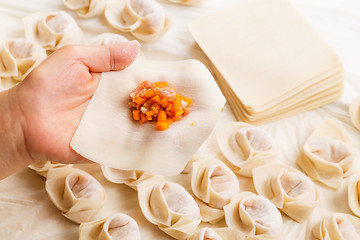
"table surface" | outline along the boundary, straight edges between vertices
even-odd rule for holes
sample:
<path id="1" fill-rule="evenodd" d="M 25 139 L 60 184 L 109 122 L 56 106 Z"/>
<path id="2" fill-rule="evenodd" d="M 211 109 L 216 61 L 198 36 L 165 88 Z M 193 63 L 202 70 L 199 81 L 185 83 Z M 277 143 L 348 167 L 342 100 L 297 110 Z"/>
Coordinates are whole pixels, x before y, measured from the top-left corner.
<path id="1" fill-rule="evenodd" d="M 295 160 L 304 141 L 318 123 L 325 117 L 333 117 L 341 121 L 350 134 L 354 147 L 360 150 L 360 133 L 353 127 L 348 112 L 348 104 L 360 94 L 360 0 L 292 0 L 294 4 L 338 54 L 344 65 L 346 75 L 344 95 L 339 101 L 320 108 L 278 121 L 259 126 L 271 134 L 278 143 L 282 151 L 282 162 L 295 167 Z M 27 168 L 0 182 L 0 239 L 78 239 L 78 225 L 71 222 L 61 215 L 50 201 L 44 188 L 45 179 Z M 190 21 L 215 11 L 220 8 L 244 2 L 246 0 L 209 0 L 206 4 L 194 7 L 183 6 L 170 3 L 165 0 L 159 0 L 175 24 L 159 42 L 142 44 L 142 52 L 147 59 L 156 60 L 180 60 L 194 58 L 209 66 L 207 58 L 197 46 L 187 30 L 186 24 Z M 64 7 L 61 0 L 35 0 L 31 1 L 21 0 L 16 1 L 0 0 L 0 40 L 17 37 L 24 37 L 22 18 L 34 12 L 64 10 L 70 13 L 76 20 L 84 32 L 84 40 L 104 32 L 116 32 L 106 22 L 102 16 L 84 20 Z M 101 214 L 105 216 L 113 212 L 119 211 L 130 215 L 139 223 L 142 239 L 172 239 L 155 226 L 146 221 L 138 206 L 136 192 L 125 185 L 116 185 L 105 180 L 98 165 L 88 164 L 79 167 L 92 174 L 102 183 L 108 196 L 106 205 Z M 284 230 L 283 239 L 310 239 L 311 228 L 325 215 L 331 212 L 343 212 L 352 214 L 347 204 L 347 178 L 340 189 L 332 190 L 316 184 L 321 194 L 321 200 L 309 221 L 299 224 L 284 216 Z M 219 150 L 212 135 L 201 149 L 217 156 Z M 231 109 L 226 105 L 221 116 L 220 123 L 234 121 Z M 189 188 L 189 175 L 181 175 L 170 179 Z M 239 177 L 240 182 L 243 190 L 253 190 L 250 180 Z M 11 87 L 14 83 L 7 80 L 2 80 L 0 89 Z M 124 34 L 128 39 L 134 39 L 130 34 Z M 223 221 L 216 226 L 225 226 Z"/>

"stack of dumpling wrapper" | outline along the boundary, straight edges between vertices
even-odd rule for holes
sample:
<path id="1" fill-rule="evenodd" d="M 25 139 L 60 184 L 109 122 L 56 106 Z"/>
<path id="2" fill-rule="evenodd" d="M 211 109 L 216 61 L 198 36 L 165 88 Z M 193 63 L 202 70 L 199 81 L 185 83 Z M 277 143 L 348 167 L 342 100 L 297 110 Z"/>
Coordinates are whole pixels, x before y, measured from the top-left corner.
<path id="1" fill-rule="evenodd" d="M 243 121 L 257 124 L 282 118 L 312 109 L 332 102 L 340 98 L 342 94 L 344 75 L 342 65 L 337 56 L 288 0 L 252 0 L 242 5 L 223 10 L 190 23 L 189 29 L 196 41 L 209 58 L 212 64 L 219 85 L 231 106 L 237 119 Z"/>

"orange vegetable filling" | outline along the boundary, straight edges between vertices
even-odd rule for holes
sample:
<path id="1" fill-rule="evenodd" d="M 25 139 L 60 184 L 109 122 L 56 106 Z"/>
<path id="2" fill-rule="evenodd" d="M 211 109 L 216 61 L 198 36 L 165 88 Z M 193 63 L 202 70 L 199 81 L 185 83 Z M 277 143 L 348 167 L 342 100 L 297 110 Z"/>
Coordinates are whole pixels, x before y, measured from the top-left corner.
<path id="1" fill-rule="evenodd" d="M 191 109 L 192 101 L 190 98 L 184 97 L 176 93 L 176 89 L 172 87 L 166 82 L 156 82 L 144 81 L 135 89 L 130 94 L 131 101 L 128 103 L 132 110 L 132 116 L 135 121 L 139 121 L 139 123 L 143 123 L 151 121 L 156 121 L 156 129 L 161 130 L 166 130 L 173 122 L 181 120 L 185 115 L 189 113 Z"/>

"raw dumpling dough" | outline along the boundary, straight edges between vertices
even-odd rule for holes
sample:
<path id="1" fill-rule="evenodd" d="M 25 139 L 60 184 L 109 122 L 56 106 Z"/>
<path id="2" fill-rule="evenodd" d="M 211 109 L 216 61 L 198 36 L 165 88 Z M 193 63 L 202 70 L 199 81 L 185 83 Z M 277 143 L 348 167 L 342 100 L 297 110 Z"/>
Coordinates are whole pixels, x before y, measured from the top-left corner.
<path id="1" fill-rule="evenodd" d="M 103 13 L 106 5 L 107 0 L 63 0 L 64 5 L 68 8 L 72 10 L 75 10 L 78 15 L 82 17 L 91 17 L 99 15 Z"/>
<path id="2" fill-rule="evenodd" d="M 245 239 L 243 234 L 241 232 L 234 229 L 228 228 L 211 228 L 205 227 L 198 231 L 189 238 L 188 240 L 241 240 Z"/>
<path id="3" fill-rule="evenodd" d="M 178 3 L 186 5 L 198 5 L 203 3 L 207 0 L 168 0 L 171 2 Z"/>
<path id="4" fill-rule="evenodd" d="M 110 25 L 119 30 L 125 32 L 130 32 L 136 37 L 141 40 L 146 41 L 155 41 L 161 36 L 169 29 L 170 25 L 170 21 L 166 15 L 163 7 L 155 0 L 129 0 L 115 1 L 113 0 L 107 4 L 105 11 L 105 16 Z"/>
<path id="5" fill-rule="evenodd" d="M 309 176 L 313 179 L 322 183 L 331 188 L 337 188 L 341 185 L 343 177 L 348 176 L 354 162 L 355 154 L 350 142 L 350 138 L 341 124 L 341 123 L 334 119 L 326 118 L 313 132 L 306 141 L 300 154 L 296 162 L 301 169 Z"/>
<path id="6" fill-rule="evenodd" d="M 126 42 L 130 41 L 129 40 L 123 36 L 119 34 L 109 33 L 105 33 L 98 35 L 89 41 L 89 45 L 103 45 L 116 44 Z"/>
<path id="7" fill-rule="evenodd" d="M 253 170 L 253 181 L 257 193 L 269 199 L 276 207 L 280 209 L 291 218 L 300 223 L 308 218 L 319 201 L 319 194 L 313 182 L 308 177 L 298 170 L 289 166 L 281 164 L 270 164 L 272 165 L 261 166 Z"/>
<path id="8" fill-rule="evenodd" d="M 99 164 L 113 168 L 125 170 L 140 170 L 158 175 L 172 176 L 180 174 L 191 157 L 212 132 L 225 101 L 212 76 L 206 67 L 198 61 L 190 60 L 175 62 L 155 62 L 138 59 L 126 70 L 103 73 L 99 84 L 83 116 L 71 142 L 71 147 L 81 155 Z M 152 123 L 140 124 L 132 119 L 128 103 L 130 99 L 129 93 L 145 80 L 154 82 L 161 81 L 167 81 L 172 86 L 176 88 L 179 94 L 193 99 L 193 109 L 183 119 L 172 124 L 169 129 L 162 131 L 157 131 Z"/>
<path id="9" fill-rule="evenodd" d="M 338 213 L 334 213 L 325 217 L 324 217 L 320 224 L 316 226 L 313 230 L 313 234 L 316 240 L 360 240 L 360 219 L 356 217 L 346 214 Z"/>
<path id="10" fill-rule="evenodd" d="M 54 204 L 63 214 L 67 218 L 74 222 L 79 223 L 94 221 L 98 212 L 104 205 L 106 197 L 105 192 L 101 184 L 93 177 L 89 174 L 77 168 L 65 167 L 60 168 L 53 168 L 48 171 L 47 178 L 45 185 L 45 188 L 50 198 Z"/>
<path id="11" fill-rule="evenodd" d="M 138 186 L 138 198 L 140 207 L 144 215 L 148 221 L 158 226 L 164 232 L 176 239 L 185 239 L 194 233 L 201 221 L 199 208 L 191 195 L 180 185 L 175 183 L 164 181 L 146 181 L 139 185 Z"/>
<path id="12" fill-rule="evenodd" d="M 230 202 L 231 197 L 240 192 L 239 181 L 233 172 L 222 162 L 218 160 L 208 159 L 209 160 L 194 162 L 193 165 L 191 183 L 191 188 L 196 197 L 202 201 L 199 205 L 202 219 L 205 222 L 215 223 L 223 218 L 223 207 Z"/>
<path id="13" fill-rule="evenodd" d="M 228 226 L 244 233 L 249 239 L 278 239 L 282 235 L 283 223 L 279 210 L 266 198 L 250 192 L 242 192 L 234 197 L 229 204 L 224 207 L 225 213 L 225 219 Z"/>
<path id="14" fill-rule="evenodd" d="M 221 151 L 230 163 L 236 167 L 238 174 L 248 177 L 252 177 L 252 169 L 256 167 L 277 161 L 279 157 L 277 146 L 271 136 L 261 129 L 242 122 L 235 122 L 237 123 L 232 123 L 221 126 L 217 129 L 216 135 Z"/>
<path id="15" fill-rule="evenodd" d="M 349 206 L 351 210 L 356 216 L 360 217 L 360 178 L 359 176 L 355 176 L 351 178 L 348 187 L 348 200 Z"/>
<path id="16" fill-rule="evenodd" d="M 81 223 L 79 230 L 79 240 L 139 240 L 141 239 L 139 230 L 138 225 L 135 220 L 127 215 L 120 213 L 116 213 L 110 217 L 93 222 L 85 223 Z"/>
<path id="17" fill-rule="evenodd" d="M 141 183 L 145 181 L 152 180 L 162 180 L 163 177 L 159 175 L 156 175 L 137 170 L 122 170 L 101 166 L 102 171 L 105 178 L 111 182 L 121 184 L 125 184 L 134 189 L 135 190 L 137 190 L 137 186 Z"/>
<path id="18" fill-rule="evenodd" d="M 349 109 L 351 119 L 355 127 L 359 130 L 360 130 L 360 97 L 358 97 L 350 104 Z"/>
<path id="19" fill-rule="evenodd" d="M 65 164 L 48 161 L 42 161 L 31 164 L 28 167 L 31 169 L 35 170 L 38 174 L 42 176 L 47 177 L 47 174 L 50 169 L 55 168 L 67 167 L 71 167 L 74 165 L 72 164 Z"/>
<path id="20" fill-rule="evenodd" d="M 67 13 L 63 11 L 59 11 L 55 12 L 51 12 L 35 13 L 25 17 L 23 20 L 24 24 L 26 38 L 34 41 L 47 50 L 55 50 L 65 45 L 70 44 L 75 44 L 79 42 L 82 35 L 82 32 L 78 26 L 75 20 Z"/>
<path id="21" fill-rule="evenodd" d="M 23 80 L 29 73 L 47 57 L 46 51 L 40 46 L 36 42 L 25 39 L 19 38 L 17 39 L 12 39 L 4 41 L 0 54 L 0 77 L 11 77 L 16 80 L 19 81 Z"/>

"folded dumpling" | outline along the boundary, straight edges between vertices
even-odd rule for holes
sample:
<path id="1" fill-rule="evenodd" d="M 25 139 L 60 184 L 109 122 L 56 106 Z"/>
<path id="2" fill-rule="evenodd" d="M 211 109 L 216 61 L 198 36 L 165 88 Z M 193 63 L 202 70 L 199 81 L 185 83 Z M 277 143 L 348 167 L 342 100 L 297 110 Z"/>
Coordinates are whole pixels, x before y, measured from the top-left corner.
<path id="1" fill-rule="evenodd" d="M 75 10 L 78 15 L 82 17 L 91 17 L 99 15 L 103 13 L 106 5 L 107 0 L 63 0 L 64 5 L 68 8 L 72 10 Z"/>
<path id="2" fill-rule="evenodd" d="M 192 235 L 188 240 L 241 240 L 245 239 L 244 235 L 239 231 L 234 229 L 228 228 L 210 228 L 206 227 L 201 229 Z"/>
<path id="3" fill-rule="evenodd" d="M 278 239 L 282 235 L 283 223 L 279 210 L 275 207 L 273 203 L 266 198 L 250 192 L 241 192 L 241 193 L 233 197 L 230 203 L 224 207 L 226 224 L 231 228 L 237 229 L 245 234 L 249 239 Z"/>
<path id="4" fill-rule="evenodd" d="M 339 213 L 333 213 L 323 218 L 319 225 L 316 226 L 313 230 L 313 235 L 316 240 L 360 240 L 360 219 L 356 217 L 347 214 Z"/>
<path id="5" fill-rule="evenodd" d="M 348 200 L 349 206 L 351 210 L 356 216 L 360 217 L 360 178 L 359 176 L 355 176 L 350 179 L 348 187 Z"/>
<path id="6" fill-rule="evenodd" d="M 360 130 L 360 97 L 358 97 L 350 104 L 349 109 L 350 116 L 353 123 L 355 127 L 359 130 Z"/>
<path id="7" fill-rule="evenodd" d="M 256 167 L 277 161 L 278 157 L 278 149 L 272 137 L 262 129 L 250 125 L 242 122 L 236 122 L 220 126 L 217 130 L 216 134 L 219 146 L 223 154 L 231 164 L 235 166 L 238 174 L 248 177 L 252 177 L 252 169 Z"/>
<path id="8" fill-rule="evenodd" d="M 119 34 L 111 33 L 103 33 L 99 35 L 98 35 L 89 41 L 88 45 L 103 45 L 116 44 L 130 41 L 125 37 Z"/>
<path id="9" fill-rule="evenodd" d="M 213 223 L 222 219 L 223 217 L 223 207 L 230 202 L 231 197 L 240 192 L 239 181 L 233 172 L 223 162 L 213 159 L 208 159 L 203 161 L 194 162 L 193 165 L 191 181 L 191 187 L 193 192 L 198 199 L 202 201 L 199 205 L 202 219 L 205 222 L 209 222 Z"/>
<path id="10" fill-rule="evenodd" d="M 101 184 L 96 179 L 86 172 L 76 168 L 66 167 L 60 168 L 53 168 L 48 171 L 47 178 L 45 184 L 45 188 L 50 198 L 54 204 L 63 214 L 66 217 L 72 221 L 78 223 L 93 221 L 96 219 L 96 215 L 103 206 L 106 198 L 105 192 Z"/>
<path id="11" fill-rule="evenodd" d="M 84 223 L 81 224 L 79 230 L 79 240 L 139 240 L 141 239 L 139 230 L 138 225 L 134 219 L 127 215 L 121 213 L 117 213 L 107 218 L 92 222 Z"/>
<path id="12" fill-rule="evenodd" d="M 139 185 L 138 186 L 138 199 L 141 210 L 148 221 L 158 226 L 164 232 L 176 239 L 185 239 L 195 232 L 197 227 L 201 221 L 199 208 L 193 198 L 181 185 L 166 181 L 146 181 Z"/>
<path id="13" fill-rule="evenodd" d="M 15 39 L 11 39 L 4 41 L 1 49 L 0 56 L 0 77 L 11 77 L 15 80 L 20 81 L 22 80 L 38 65 L 47 57 L 46 51 L 40 46 L 36 42 L 26 39 L 20 38 Z"/>
<path id="14" fill-rule="evenodd" d="M 155 0 L 127 0 L 117 1 L 111 0 L 107 5 L 105 11 L 105 16 L 110 25 L 119 30 L 125 32 L 130 32 L 136 37 L 141 40 L 146 41 L 153 41 L 157 39 L 162 35 L 169 29 L 170 25 L 170 21 L 166 15 L 163 7 Z"/>
<path id="15" fill-rule="evenodd" d="M 313 132 L 307 139 L 299 156 L 296 162 L 301 169 L 309 176 L 313 179 L 322 183 L 331 188 L 336 188 L 341 185 L 343 177 L 348 175 L 354 163 L 355 155 L 354 149 L 351 147 L 350 138 L 341 124 L 341 123 L 334 119 L 330 119 L 326 118 Z"/>
<path id="16" fill-rule="evenodd" d="M 198 5 L 203 3 L 207 0 L 170 0 L 168 1 L 181 4 L 188 5 Z"/>
<path id="17" fill-rule="evenodd" d="M 38 174 L 42 176 L 47 177 L 47 174 L 50 169 L 55 168 L 67 167 L 71 167 L 74 165 L 72 164 L 65 164 L 48 161 L 42 161 L 31 164 L 28 167 L 31 169 L 35 170 Z"/>
<path id="18" fill-rule="evenodd" d="M 162 180 L 163 176 L 153 174 L 138 170 L 121 170 L 104 166 L 101 166 L 102 172 L 105 178 L 111 182 L 119 184 L 125 184 L 127 185 L 135 190 L 137 190 L 137 186 L 141 183 L 145 181 L 152 180 Z"/>
<path id="19" fill-rule="evenodd" d="M 253 170 L 253 181 L 257 193 L 269 199 L 276 207 L 280 209 L 291 218 L 300 223 L 307 219 L 319 201 L 319 194 L 313 182 L 308 177 L 298 170 L 289 166 L 282 164 L 270 164 L 272 165 L 261 166 Z"/>
<path id="20" fill-rule="evenodd" d="M 45 12 L 35 13 L 25 17 L 23 20 L 24 24 L 26 38 L 34 41 L 47 50 L 55 50 L 65 45 L 70 44 L 75 44 L 79 42 L 82 36 L 82 32 L 78 26 L 75 20 L 67 13 L 63 11 L 58 11 L 54 12 Z"/>

